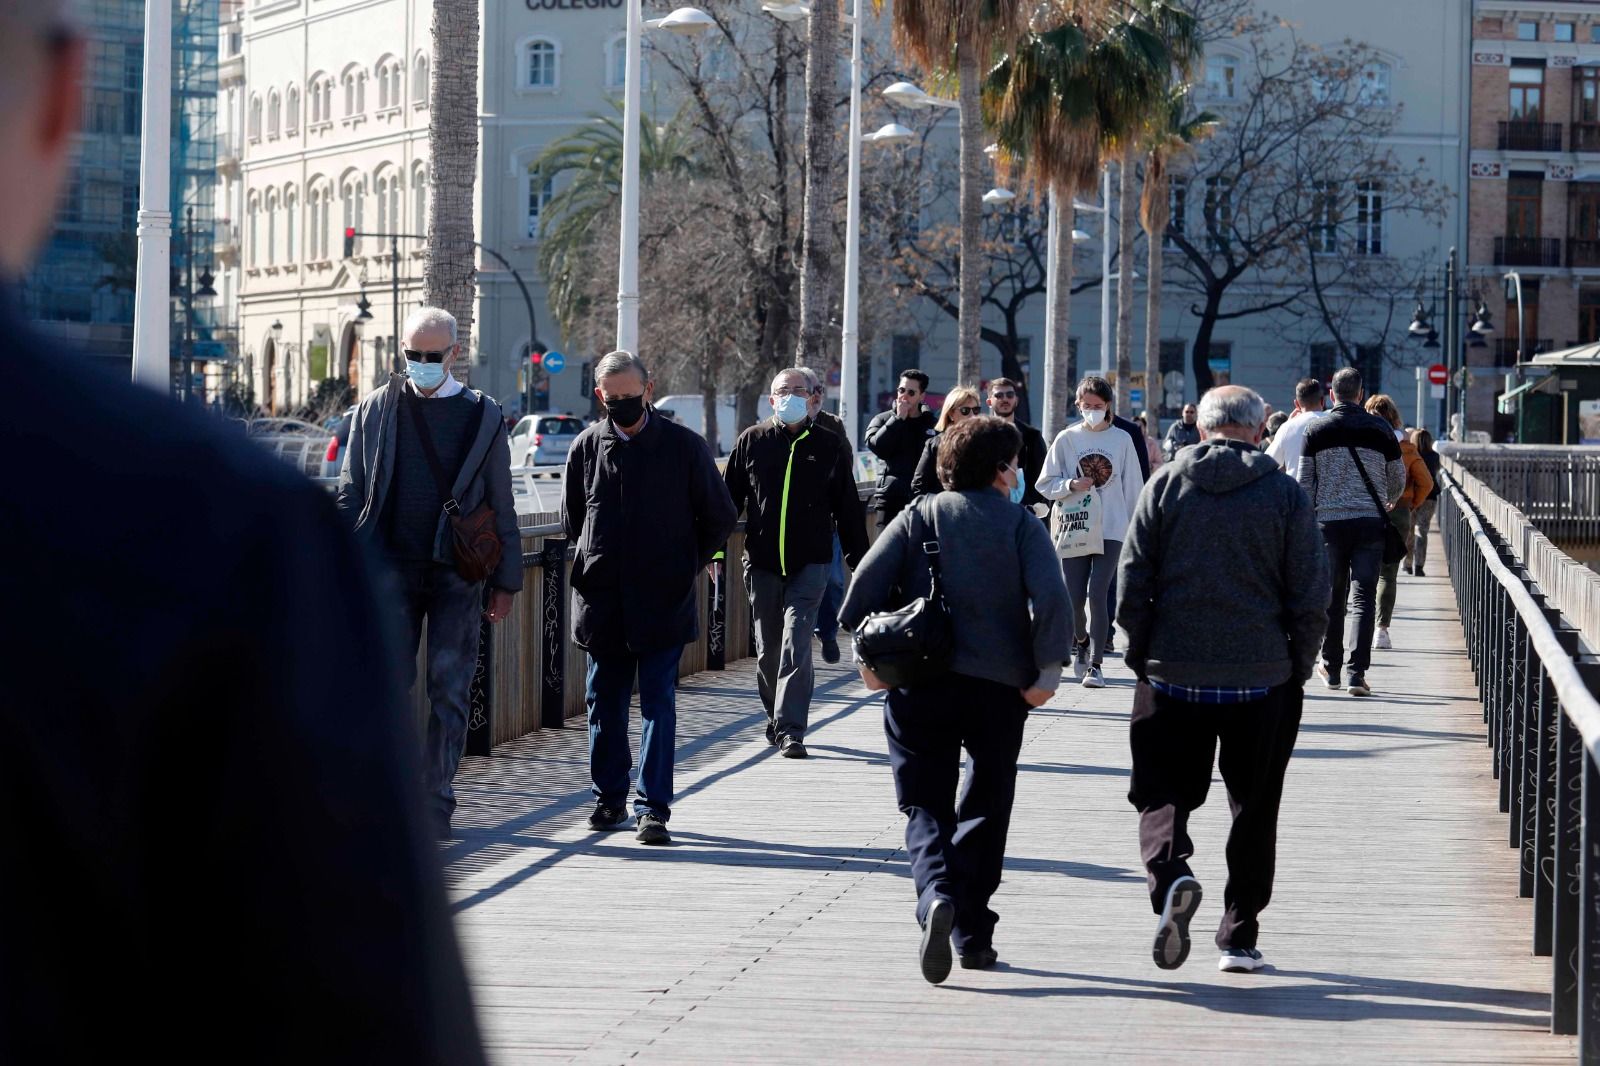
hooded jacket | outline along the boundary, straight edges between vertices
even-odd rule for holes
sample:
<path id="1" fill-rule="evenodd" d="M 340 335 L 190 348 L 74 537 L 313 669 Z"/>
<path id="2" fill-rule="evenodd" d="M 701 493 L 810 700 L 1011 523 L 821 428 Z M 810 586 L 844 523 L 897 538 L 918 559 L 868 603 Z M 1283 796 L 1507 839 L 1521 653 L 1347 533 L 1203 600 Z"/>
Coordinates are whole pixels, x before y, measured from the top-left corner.
<path id="1" fill-rule="evenodd" d="M 1433 492 L 1435 479 L 1414 443 L 1408 440 L 1400 440 L 1399 445 L 1406 471 L 1406 485 L 1400 497 L 1395 503 L 1396 508 L 1414 510 L 1429 498 Z"/>
<path id="2" fill-rule="evenodd" d="M 1153 476 L 1139 500 L 1121 553 L 1117 617 L 1130 636 L 1124 659 L 1139 677 L 1186 686 L 1270 687 L 1309 679 L 1326 628 L 1330 588 L 1325 548 L 1314 510 L 1300 486 L 1254 445 L 1216 438 L 1182 450 Z"/>

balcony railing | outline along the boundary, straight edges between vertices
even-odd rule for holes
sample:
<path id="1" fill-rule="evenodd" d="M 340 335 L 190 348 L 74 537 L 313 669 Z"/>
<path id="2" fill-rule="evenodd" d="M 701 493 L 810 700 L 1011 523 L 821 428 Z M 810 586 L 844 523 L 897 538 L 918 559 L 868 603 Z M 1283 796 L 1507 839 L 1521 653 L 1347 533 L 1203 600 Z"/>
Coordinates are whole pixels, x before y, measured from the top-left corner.
<path id="1" fill-rule="evenodd" d="M 1554 123 L 1516 121 L 1502 121 L 1498 124 L 1498 149 L 1504 151 L 1558 152 L 1562 150 L 1562 128 L 1560 124 Z"/>
<path id="2" fill-rule="evenodd" d="M 1562 265 L 1562 241 L 1557 238 L 1495 237 L 1494 242 L 1494 265 L 1501 266 L 1558 267 Z"/>
<path id="3" fill-rule="evenodd" d="M 1600 123 L 1573 123 L 1571 127 L 1571 150 L 1575 152 L 1600 152 Z"/>
<path id="4" fill-rule="evenodd" d="M 1569 238 L 1567 242 L 1567 266 L 1577 268 L 1600 268 L 1600 239 Z"/>

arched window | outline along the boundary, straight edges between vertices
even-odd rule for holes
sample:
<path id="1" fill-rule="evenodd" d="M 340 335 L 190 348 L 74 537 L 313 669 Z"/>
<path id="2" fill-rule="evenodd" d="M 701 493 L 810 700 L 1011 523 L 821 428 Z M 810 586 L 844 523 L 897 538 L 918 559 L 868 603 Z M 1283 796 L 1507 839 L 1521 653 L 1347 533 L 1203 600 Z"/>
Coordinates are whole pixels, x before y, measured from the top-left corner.
<path id="1" fill-rule="evenodd" d="M 319 179 L 313 179 L 308 188 L 307 254 L 310 260 L 323 260 L 327 258 L 328 222 L 328 201 L 330 192 L 325 184 Z"/>
<path id="2" fill-rule="evenodd" d="M 283 201 L 285 216 L 285 261 L 291 263 L 296 262 L 296 236 L 298 219 L 297 202 L 297 195 L 295 189 L 291 186 L 285 189 Z"/>
<path id="3" fill-rule="evenodd" d="M 539 235 L 540 222 L 545 210 L 553 196 L 553 177 L 541 177 L 538 167 L 530 167 L 526 181 L 527 189 L 527 219 L 526 234 L 529 239 L 537 239 Z"/>
<path id="4" fill-rule="evenodd" d="M 363 179 L 358 175 L 346 175 L 341 188 L 341 198 L 343 217 L 343 228 L 361 231 L 364 227 L 365 189 Z M 361 240 L 358 236 L 354 243 L 355 251 L 360 252 Z"/>
<path id="5" fill-rule="evenodd" d="M 392 57 L 386 56 L 378 60 L 375 68 L 378 98 L 377 106 L 381 110 L 399 106 L 401 101 L 398 91 L 391 92 L 390 68 L 393 62 Z M 398 89 L 397 85 L 393 88 Z"/>
<path id="6" fill-rule="evenodd" d="M 1390 102 L 1390 88 L 1392 69 L 1389 63 L 1379 60 L 1374 60 L 1366 65 L 1361 72 L 1358 94 L 1359 102 L 1371 106 L 1381 107 L 1388 106 Z"/>
<path id="7" fill-rule="evenodd" d="M 419 53 L 414 58 L 412 69 L 412 87 L 411 98 L 414 106 L 420 108 L 426 107 L 428 103 L 429 89 L 429 61 L 426 55 Z"/>
<path id="8" fill-rule="evenodd" d="M 323 75 L 319 73 L 308 79 L 307 86 L 308 110 L 308 124 L 315 126 L 326 120 L 327 116 L 324 110 L 322 90 Z"/>
<path id="9" fill-rule="evenodd" d="M 260 205 L 257 194 L 251 194 L 248 202 L 247 265 L 252 268 L 256 267 L 258 259 L 258 220 Z"/>
<path id="10" fill-rule="evenodd" d="M 297 86 L 289 86 L 286 93 L 285 128 L 288 135 L 293 136 L 297 134 L 299 127 L 300 95 Z"/>
<path id="11" fill-rule="evenodd" d="M 522 41 L 520 56 L 521 86 L 526 91 L 555 91 L 559 85 L 559 72 L 560 49 L 558 44 L 550 38 L 536 37 Z"/>
<path id="12" fill-rule="evenodd" d="M 388 71 L 390 106 L 396 108 L 400 107 L 403 102 L 403 89 L 404 71 L 403 64 L 398 60 L 392 60 L 388 66 Z"/>
<path id="13" fill-rule="evenodd" d="M 269 190 L 265 196 L 266 236 L 265 255 L 265 262 L 267 266 L 273 266 L 276 261 L 278 195 L 275 191 Z"/>
<path id="14" fill-rule="evenodd" d="M 398 183 L 392 173 L 385 171 L 378 174 L 374 182 L 377 212 L 377 229 L 379 233 L 397 232 L 399 227 L 398 213 L 391 210 L 391 187 L 397 189 Z"/>
<path id="15" fill-rule="evenodd" d="M 621 89 L 625 86 L 626 72 L 626 38 L 624 34 L 616 34 L 608 41 L 605 51 L 605 84 L 607 88 Z M 641 89 L 650 85 L 650 67 L 647 55 L 641 50 L 640 81 Z"/>
<path id="16" fill-rule="evenodd" d="M 275 139 L 279 137 L 281 132 L 281 99 L 277 91 L 273 90 L 269 93 L 267 108 L 267 134 L 270 139 Z"/>
<path id="17" fill-rule="evenodd" d="M 368 76 L 366 70 L 360 70 L 356 75 L 356 110 L 358 114 L 365 114 L 365 95 Z"/>
<path id="18" fill-rule="evenodd" d="M 399 172 L 395 171 L 390 177 L 387 193 L 388 208 L 387 213 L 394 232 L 398 232 L 402 229 L 401 218 L 401 180 Z"/>
<path id="19" fill-rule="evenodd" d="M 425 163 L 417 163 L 413 169 L 412 176 L 413 208 L 412 231 L 418 234 L 427 235 L 427 185 L 428 175 Z"/>
<path id="20" fill-rule="evenodd" d="M 344 117 L 349 118 L 365 113 L 365 92 L 367 72 L 353 65 L 346 68 L 342 76 L 342 86 L 344 94 Z"/>
<path id="21" fill-rule="evenodd" d="M 1239 60 L 1235 56 L 1219 52 L 1208 56 L 1206 60 L 1206 91 L 1213 99 L 1235 100 L 1239 94 Z"/>
<path id="22" fill-rule="evenodd" d="M 249 108 L 248 131 L 249 138 L 253 141 L 259 141 L 261 137 L 262 119 L 262 102 L 259 96 L 251 96 Z"/>

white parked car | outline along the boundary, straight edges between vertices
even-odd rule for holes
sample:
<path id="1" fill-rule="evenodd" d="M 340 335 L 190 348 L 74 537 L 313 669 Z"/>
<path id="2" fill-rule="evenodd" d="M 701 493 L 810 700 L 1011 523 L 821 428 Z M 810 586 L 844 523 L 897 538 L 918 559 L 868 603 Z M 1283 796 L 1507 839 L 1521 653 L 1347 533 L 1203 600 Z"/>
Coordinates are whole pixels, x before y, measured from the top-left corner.
<path id="1" fill-rule="evenodd" d="M 542 413 L 525 416 L 517 423 L 508 440 L 512 466 L 544 466 L 564 464 L 571 446 L 585 425 L 581 419 L 568 415 Z"/>
<path id="2" fill-rule="evenodd" d="M 656 399 L 655 408 L 669 412 L 677 422 L 705 437 L 704 400 L 702 394 L 677 394 Z M 718 396 L 717 421 L 719 454 L 728 455 L 737 439 L 735 397 L 730 394 Z M 773 413 L 769 396 L 758 397 L 756 415 L 758 421 L 771 417 Z"/>

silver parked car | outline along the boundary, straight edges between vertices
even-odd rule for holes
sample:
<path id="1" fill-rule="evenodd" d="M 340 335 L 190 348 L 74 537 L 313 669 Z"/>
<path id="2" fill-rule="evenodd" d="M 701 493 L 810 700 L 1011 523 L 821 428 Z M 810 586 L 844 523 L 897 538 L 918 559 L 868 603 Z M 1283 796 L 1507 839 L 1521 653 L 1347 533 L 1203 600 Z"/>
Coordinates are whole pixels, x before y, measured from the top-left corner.
<path id="1" fill-rule="evenodd" d="M 508 443 L 513 466 L 547 466 L 564 464 L 571 446 L 584 427 L 583 420 L 572 416 L 547 413 L 524 416 L 511 432 Z"/>

